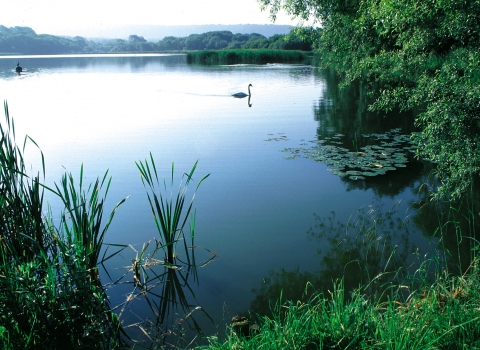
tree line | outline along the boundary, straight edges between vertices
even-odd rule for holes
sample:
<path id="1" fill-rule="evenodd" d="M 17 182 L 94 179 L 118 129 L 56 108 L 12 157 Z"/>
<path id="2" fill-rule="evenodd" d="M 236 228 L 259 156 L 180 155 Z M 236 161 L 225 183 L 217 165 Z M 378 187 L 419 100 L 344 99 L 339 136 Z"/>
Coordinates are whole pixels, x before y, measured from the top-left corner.
<path id="1" fill-rule="evenodd" d="M 285 35 L 277 34 L 268 38 L 258 33 L 246 34 L 234 34 L 229 31 L 214 31 L 201 34 L 193 34 L 186 37 L 178 37 L 168 36 L 157 42 L 149 42 L 143 36 L 131 35 L 126 39 L 113 39 L 91 40 L 78 36 L 71 38 L 42 34 L 36 34 L 34 30 L 28 27 L 14 27 L 10 28 L 0 25 L 0 54 L 64 54 L 87 53 L 151 52 L 168 51 L 200 50 L 207 49 L 213 50 L 228 49 L 271 49 L 312 51 L 312 41 L 307 37 L 299 35 L 295 32 Z"/>

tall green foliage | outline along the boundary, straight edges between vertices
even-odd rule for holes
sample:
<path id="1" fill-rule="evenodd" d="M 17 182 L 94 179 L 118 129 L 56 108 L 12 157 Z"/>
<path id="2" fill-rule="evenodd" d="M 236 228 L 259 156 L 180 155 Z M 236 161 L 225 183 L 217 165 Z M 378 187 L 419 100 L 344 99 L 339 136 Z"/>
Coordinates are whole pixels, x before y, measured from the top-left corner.
<path id="1" fill-rule="evenodd" d="M 50 243 L 46 237 L 43 219 L 43 189 L 39 184 L 39 174 L 33 179 L 26 176 L 26 169 L 23 157 L 23 151 L 18 146 L 15 139 L 15 130 L 13 121 L 9 115 L 7 102 L 4 106 L 6 121 L 4 126 L 0 125 L 0 132 L 1 136 L 0 147 L 0 237 L 4 253 L 0 258 L 0 263 L 8 263 L 13 255 L 24 262 L 30 260 L 39 255 L 41 251 L 47 251 Z M 25 139 L 24 147 L 27 140 Z"/>
<path id="2" fill-rule="evenodd" d="M 103 210 L 103 199 L 99 200 L 100 183 L 96 183 L 90 195 L 84 193 L 81 182 L 79 188 L 75 188 L 71 174 L 65 176 L 57 194 L 64 200 L 68 214 L 61 217 L 62 230 L 54 226 L 51 215 L 43 209 L 44 190 L 45 186 L 41 183 L 40 174 L 32 178 L 27 175 L 22 149 L 17 146 L 13 121 L 10 117 L 5 102 L 5 124 L 0 126 L 0 341 L 5 349 L 46 349 L 76 348 L 107 349 L 122 344 L 120 325 L 116 316 L 110 309 L 106 296 L 100 284 L 96 267 L 104 233 L 113 215 L 101 231 L 100 226 Z M 26 137 L 24 147 L 28 140 L 33 141 Z"/>
<path id="3" fill-rule="evenodd" d="M 93 280 L 98 279 L 97 265 L 102 247 L 104 236 L 114 216 L 116 210 L 126 199 L 121 200 L 114 208 L 105 224 L 102 223 L 104 206 L 104 202 L 112 179 L 109 177 L 106 187 L 103 198 L 101 198 L 101 191 L 107 179 L 108 170 L 104 175 L 101 181 L 98 179 L 85 190 L 83 182 L 83 164 L 80 171 L 80 177 L 78 187 L 76 185 L 72 174 L 65 174 L 62 178 L 60 186 L 56 184 L 57 194 L 64 204 L 65 209 L 61 216 L 61 233 L 63 238 L 61 246 L 66 249 L 70 248 L 74 248 L 75 258 L 80 259 L 84 262 L 84 266 L 90 273 Z"/>
<path id="4" fill-rule="evenodd" d="M 416 121 L 423 131 L 417 140 L 421 146 L 420 155 L 438 163 L 437 172 L 443 182 L 439 194 L 458 196 L 469 187 L 473 175 L 478 173 L 480 166 L 480 92 L 479 87 L 480 1 L 446 0 L 420 1 L 404 0 L 395 1 L 389 0 L 258 0 L 263 9 L 269 9 L 274 18 L 281 8 L 294 16 L 306 19 L 313 18 L 323 26 L 322 34 L 315 42 L 324 65 L 334 67 L 343 78 L 344 84 L 348 84 L 355 80 L 363 80 L 370 83 L 370 93 L 376 97 L 376 101 L 370 108 L 374 110 L 387 110 L 398 107 L 404 110 L 419 108 L 422 112 Z"/>
<path id="5" fill-rule="evenodd" d="M 390 287 L 386 300 L 380 298 L 368 297 L 362 285 L 351 293 L 348 299 L 342 280 L 335 280 L 333 287 L 326 293 L 315 291 L 311 292 L 311 285 L 307 284 L 305 288 L 305 296 L 308 292 L 310 297 L 306 302 L 298 301 L 282 301 L 282 294 L 272 309 L 272 316 L 258 316 L 257 324 L 250 327 L 246 337 L 233 327 L 225 339 L 220 341 L 218 337 L 209 337 L 210 344 L 200 349 L 353 349 L 371 350 L 376 349 L 477 349 L 480 345 L 480 319 L 478 308 L 480 297 L 479 281 L 480 273 L 478 259 L 471 264 L 471 273 L 465 276 L 457 277 L 446 274 L 439 274 L 435 282 L 431 284 L 425 283 L 425 288 L 419 290 L 413 282 L 405 281 L 399 285 Z M 420 268 L 416 277 L 426 281 L 425 270 Z"/>
<path id="6" fill-rule="evenodd" d="M 191 197 L 190 202 L 186 202 L 188 186 L 196 169 L 198 161 L 197 160 L 189 173 L 184 173 L 185 182 L 181 181 L 176 195 L 173 194 L 174 170 L 174 165 L 172 164 L 170 184 L 170 190 L 167 189 L 167 183 L 164 178 L 162 182 L 158 177 L 157 169 L 152 154 L 150 154 L 150 164 L 148 160 L 136 162 L 137 167 L 140 171 L 142 181 L 147 191 L 147 195 L 158 232 L 162 241 L 162 247 L 165 251 L 165 262 L 172 265 L 177 256 L 176 245 L 178 241 L 183 241 L 185 249 L 188 252 L 184 229 L 186 223 L 190 216 L 191 211 L 195 194 Z M 193 247 L 194 235 L 194 223 L 191 227 L 191 239 Z M 209 173 L 199 181 L 196 190 L 209 175 Z M 195 215 L 192 220 L 195 221 Z M 189 253 L 186 258 L 189 259 Z"/>
<path id="7" fill-rule="evenodd" d="M 304 52 L 295 50 L 254 49 L 256 50 L 204 50 L 187 53 L 187 62 L 190 63 L 213 64 L 238 64 L 243 63 L 254 64 L 277 63 L 302 63 L 312 58 Z"/>

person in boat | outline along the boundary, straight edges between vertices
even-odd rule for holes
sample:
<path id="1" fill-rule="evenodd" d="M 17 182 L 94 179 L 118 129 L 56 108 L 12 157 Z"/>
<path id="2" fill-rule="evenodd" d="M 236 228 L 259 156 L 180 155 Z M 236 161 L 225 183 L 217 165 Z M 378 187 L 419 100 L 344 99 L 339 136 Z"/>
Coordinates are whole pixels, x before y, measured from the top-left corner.
<path id="1" fill-rule="evenodd" d="M 17 73 L 21 73 L 22 72 L 22 68 L 19 64 L 19 62 L 18 62 L 16 67 L 16 71 Z"/>

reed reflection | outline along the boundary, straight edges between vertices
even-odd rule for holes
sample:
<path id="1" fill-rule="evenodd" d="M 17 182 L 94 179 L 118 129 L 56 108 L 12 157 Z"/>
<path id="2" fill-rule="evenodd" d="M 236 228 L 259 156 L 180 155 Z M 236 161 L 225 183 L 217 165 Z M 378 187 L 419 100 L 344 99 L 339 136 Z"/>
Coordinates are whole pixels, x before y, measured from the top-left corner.
<path id="1" fill-rule="evenodd" d="M 307 301 L 310 295 L 306 293 L 306 286 L 310 285 L 327 296 L 338 280 L 342 279 L 344 288 L 347 293 L 359 288 L 367 295 L 377 299 L 387 298 L 389 288 L 405 288 L 404 293 L 407 298 L 413 287 L 424 287 L 426 282 L 433 281 L 436 275 L 443 271 L 457 275 L 468 273 L 479 246 L 478 239 L 479 224 L 476 219 L 480 205 L 479 199 L 473 190 L 458 201 L 434 202 L 430 200 L 431 188 L 426 185 L 428 179 L 422 178 L 422 183 L 412 190 L 418 194 L 417 200 L 406 203 L 398 201 L 386 209 L 380 200 L 361 208 L 346 222 L 336 221 L 334 211 L 328 216 L 320 216 L 314 213 L 315 225 L 308 230 L 307 237 L 318 245 L 317 265 L 319 269 L 313 272 L 296 269 L 272 271 L 264 278 L 259 288 L 254 290 L 255 297 L 251 303 L 251 311 L 255 314 L 272 316 L 271 311 L 281 295 L 282 301 L 293 300 Z"/>
<path id="2" fill-rule="evenodd" d="M 437 201 L 432 201 L 430 190 L 435 189 L 438 179 L 432 176 L 424 176 L 423 180 L 414 188 L 414 192 L 418 194 L 417 200 L 411 204 L 416 210 L 416 214 L 413 218 L 414 222 L 419 229 L 421 228 L 425 236 L 439 240 L 439 247 L 448 254 L 449 258 L 447 262 L 449 271 L 457 275 L 461 275 L 467 272 L 478 251 L 479 243 L 480 221 L 477 219 L 480 212 L 480 198 L 476 189 L 480 184 L 479 179 L 472 179 L 471 184 L 471 189 L 461 197 L 455 200 L 449 200 L 445 199 Z"/>
<path id="3" fill-rule="evenodd" d="M 191 247 L 177 254 L 174 265 L 166 261 L 161 241 L 153 239 L 143 245 L 139 252 L 132 246 L 124 247 L 135 253 L 135 258 L 131 259 L 132 265 L 125 268 L 125 273 L 112 284 L 116 286 L 133 286 L 132 290 L 128 292 L 124 302 L 115 308 L 131 341 L 135 343 L 151 346 L 164 345 L 168 342 L 176 342 L 180 345 L 187 338 L 185 333 L 189 333 L 188 340 L 202 334 L 202 330 L 196 317 L 206 318 L 214 323 L 207 311 L 202 308 L 196 298 L 193 286 L 199 284 L 198 268 L 202 268 L 212 262 L 216 256 L 213 252 L 199 246 Z M 197 264 L 196 257 L 199 253 L 205 260 Z"/>
<path id="4" fill-rule="evenodd" d="M 334 212 L 325 217 L 314 214 L 315 224 L 307 233 L 308 239 L 318 245 L 315 267 L 310 271 L 298 271 L 300 269 L 271 271 L 263 280 L 261 286 L 253 291 L 255 297 L 251 303 L 251 310 L 254 314 L 271 315 L 271 309 L 281 294 L 283 300 L 307 300 L 310 296 L 305 293 L 308 284 L 328 295 L 338 280 L 342 278 L 346 294 L 360 287 L 366 294 L 380 298 L 390 285 L 398 284 L 407 279 L 412 269 L 419 263 L 426 252 L 416 237 L 419 232 L 414 222 L 405 217 L 400 200 L 386 209 L 380 200 L 370 205 L 362 206 L 346 223 L 336 220 Z M 435 251 L 436 243 L 432 241 L 425 244 Z"/>

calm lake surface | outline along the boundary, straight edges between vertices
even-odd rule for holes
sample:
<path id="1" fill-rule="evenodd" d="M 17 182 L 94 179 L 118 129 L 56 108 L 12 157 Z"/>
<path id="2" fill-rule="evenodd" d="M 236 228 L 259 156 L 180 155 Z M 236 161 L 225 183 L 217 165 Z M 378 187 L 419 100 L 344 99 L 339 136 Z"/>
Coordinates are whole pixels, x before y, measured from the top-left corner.
<path id="1" fill-rule="evenodd" d="M 208 249 L 198 248 L 197 262 L 201 263 L 216 255 L 212 262 L 197 270 L 199 279 L 188 278 L 183 291 L 189 307 L 173 309 L 161 323 L 136 290 L 134 303 L 122 304 L 134 289 L 131 272 L 118 284 L 112 284 L 127 272 L 136 252 L 129 247 L 105 264 L 108 272 L 102 271 L 102 281 L 107 284 L 112 306 L 121 305 L 123 321 L 127 324 L 149 320 L 164 330 L 182 326 L 196 328 L 188 321 L 194 319 L 207 335 L 224 334 L 231 317 L 262 305 L 268 309 L 267 294 L 281 288 L 269 287 L 277 283 L 288 289 L 303 290 L 305 281 L 295 277 L 322 274 L 332 280 L 334 271 L 349 272 L 331 266 L 346 259 L 344 253 L 335 253 L 348 234 L 339 223 L 355 220 L 356 215 L 379 215 L 391 237 L 385 240 L 380 231 L 378 240 L 386 249 L 398 243 L 408 254 L 419 249 L 424 254 L 430 250 L 429 233 L 421 229 L 421 217 L 414 207 L 420 186 L 426 182 L 432 164 L 414 160 L 411 152 L 406 166 L 379 176 L 356 180 L 334 174 L 326 163 L 302 156 L 303 151 L 322 146 L 318 141 L 356 151 L 370 142 L 373 134 L 383 134 L 393 129 L 399 134 L 414 132 L 412 115 L 393 113 L 389 115 L 366 112 L 366 103 L 360 87 L 340 92 L 332 72 L 301 65 L 281 65 L 195 66 L 186 64 L 184 55 L 94 56 L 9 57 L 0 59 L 0 97 L 7 101 L 20 144 L 26 133 L 35 140 L 45 156 L 47 186 L 58 182 L 65 170 L 72 172 L 77 179 L 83 163 L 86 181 L 93 181 L 108 169 L 113 179 L 107 201 L 110 208 L 128 195 L 127 200 L 118 210 L 105 239 L 106 243 L 129 244 L 139 253 L 144 243 L 158 236 L 146 195 L 135 162 L 147 158 L 152 153 L 161 176 L 168 178 L 174 161 L 177 179 L 199 159 L 194 181 L 210 174 L 197 191 L 195 200 L 196 216 L 195 244 Z M 27 148 L 27 161 L 34 171 L 42 164 L 38 151 L 30 144 Z M 240 91 L 247 92 L 247 84 L 253 84 L 251 99 L 235 99 L 230 95 Z M 59 216 L 60 207 L 52 196 L 48 196 L 55 217 Z M 330 221 L 331 229 L 323 236 L 321 223 Z M 17 60 L 25 71 L 19 77 L 14 71 Z M 142 332 L 132 326 L 131 336 L 141 338 Z M 159 298 L 151 294 L 150 301 L 159 305 Z M 194 310 L 197 305 L 202 307 L 188 317 L 187 310 Z M 342 232 L 329 240 L 328 232 Z M 409 229 L 399 228 L 398 222 L 405 223 Z"/>

